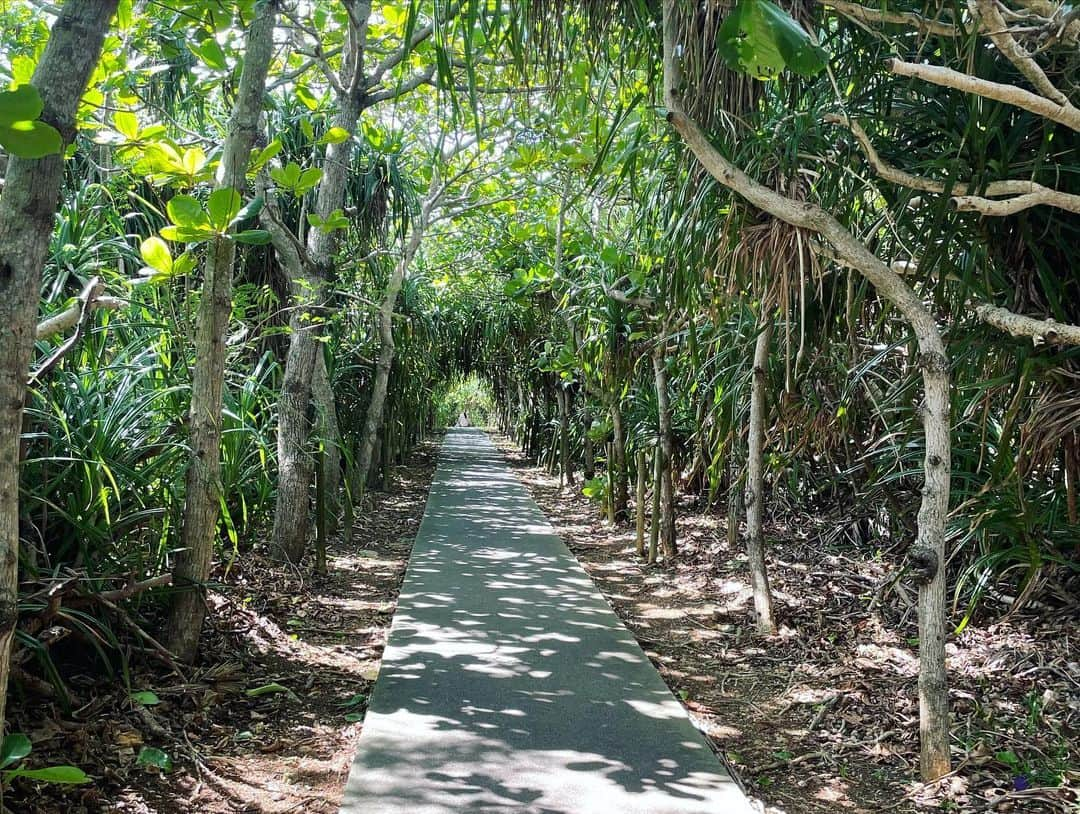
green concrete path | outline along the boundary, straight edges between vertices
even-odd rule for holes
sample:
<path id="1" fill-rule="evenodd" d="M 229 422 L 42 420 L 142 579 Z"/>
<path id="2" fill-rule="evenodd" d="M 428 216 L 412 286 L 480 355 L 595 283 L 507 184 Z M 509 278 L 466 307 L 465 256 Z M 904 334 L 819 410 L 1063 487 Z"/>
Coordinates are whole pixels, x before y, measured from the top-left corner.
<path id="1" fill-rule="evenodd" d="M 407 573 L 382 664 L 347 785 L 342 811 L 348 814 L 447 814 L 465 811 L 534 814 L 747 814 L 749 805 L 630 634 L 610 608 L 481 430 L 456 428 L 448 434 Z"/>

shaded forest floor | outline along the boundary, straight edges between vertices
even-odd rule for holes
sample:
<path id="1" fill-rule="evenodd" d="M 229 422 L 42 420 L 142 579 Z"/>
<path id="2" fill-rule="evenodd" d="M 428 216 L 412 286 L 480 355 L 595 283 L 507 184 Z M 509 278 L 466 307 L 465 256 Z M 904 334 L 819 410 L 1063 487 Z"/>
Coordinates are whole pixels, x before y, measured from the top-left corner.
<path id="1" fill-rule="evenodd" d="M 199 665 L 179 676 L 163 667 L 142 664 L 130 678 L 131 694 L 153 692 L 149 705 L 134 700 L 118 678 L 86 673 L 93 656 L 73 651 L 61 669 L 78 700 L 74 712 L 64 716 L 55 704 L 32 697 L 14 700 L 12 728 L 29 734 L 34 744 L 33 765 L 75 763 L 95 779 L 87 787 L 35 786 L 20 780 L 5 798 L 6 807 L 19 814 L 122 812 L 129 814 L 336 813 L 399 590 L 434 472 L 437 443 L 426 444 L 414 453 L 408 466 L 396 468 L 392 493 L 375 492 L 356 524 L 352 544 L 333 539 L 328 556 L 328 575 L 318 577 L 308 565 L 294 570 L 270 561 L 264 547 L 240 556 L 228 574 L 213 574 L 222 587 L 210 594 L 212 612 Z M 145 746 L 168 756 L 169 772 L 137 761 Z"/>
<path id="2" fill-rule="evenodd" d="M 954 729 L 954 773 L 932 786 L 918 783 L 917 633 L 913 610 L 891 593 L 871 609 L 892 569 L 883 560 L 867 560 L 851 547 L 823 542 L 823 529 L 809 517 L 785 526 L 769 525 L 769 562 L 780 632 L 767 640 L 757 636 L 748 624 L 750 597 L 742 551 L 728 551 L 724 518 L 700 511 L 685 500 L 679 511 L 680 558 L 675 567 L 644 566 L 634 552 L 633 527 L 613 527 L 599 519 L 598 505 L 529 463 L 503 438 L 500 444 L 510 463 L 587 571 L 742 783 L 769 814 L 815 814 L 819 812 L 1077 812 L 1080 777 L 1080 644 L 1078 604 L 1004 618 L 1007 609 L 987 604 L 968 628 L 948 644 Z"/>

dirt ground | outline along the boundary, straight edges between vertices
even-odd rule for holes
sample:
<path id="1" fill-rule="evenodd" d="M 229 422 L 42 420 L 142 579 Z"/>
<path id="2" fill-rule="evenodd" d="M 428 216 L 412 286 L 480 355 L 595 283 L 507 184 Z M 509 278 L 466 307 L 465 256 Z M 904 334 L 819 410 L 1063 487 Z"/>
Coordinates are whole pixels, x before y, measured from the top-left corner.
<path id="1" fill-rule="evenodd" d="M 680 559 L 673 567 L 645 567 L 634 553 L 633 530 L 603 523 L 595 504 L 524 461 L 503 439 L 508 460 L 745 789 L 767 814 L 835 812 L 1077 812 L 1080 656 L 1075 595 L 1053 611 L 1011 614 L 991 606 L 949 645 L 956 772 L 930 787 L 916 782 L 918 724 L 913 614 L 897 594 L 881 599 L 890 564 L 858 557 L 812 521 L 770 528 L 770 566 L 781 632 L 761 640 L 748 625 L 749 592 L 742 552 L 728 550 L 723 519 L 685 504 L 679 510 Z M 201 664 L 180 677 L 162 668 L 142 668 L 130 677 L 130 690 L 116 690 L 117 679 L 66 671 L 73 693 L 84 701 L 68 716 L 46 699 L 14 702 L 14 728 L 32 736 L 34 766 L 73 762 L 94 776 L 93 786 L 36 786 L 17 780 L 4 802 L 16 814 L 115 812 L 169 814 L 330 814 L 336 811 L 434 468 L 436 447 L 428 444 L 395 474 L 395 492 L 377 493 L 357 524 L 352 544 L 334 540 L 326 577 L 274 565 L 259 549 L 240 558 L 210 598 L 216 610 Z M 138 761 L 144 747 L 159 750 L 156 761 Z"/>
<path id="2" fill-rule="evenodd" d="M 26 732 L 34 743 L 33 766 L 72 762 L 94 777 L 94 784 L 83 786 L 41 786 L 18 780 L 3 802 L 15 814 L 77 814 L 107 812 L 170 814 L 336 814 L 403 575 L 422 514 L 435 465 L 436 445 L 427 444 L 414 453 L 409 466 L 395 469 L 393 492 L 375 494 L 356 524 L 352 543 L 332 540 L 326 577 L 272 563 L 263 548 L 241 555 L 229 572 L 212 575 L 222 586 L 208 598 L 214 610 L 199 666 L 179 674 L 146 667 L 131 676 L 129 692 L 114 678 L 65 672 L 74 693 L 89 701 L 66 716 L 48 702 L 14 703 L 13 729 Z"/>
<path id="3" fill-rule="evenodd" d="M 816 814 L 820 812 L 1080 812 L 1080 626 L 1080 605 L 1068 590 L 1061 609 L 1006 615 L 1006 609 L 990 607 L 948 644 L 954 733 L 954 773 L 931 786 L 918 783 L 917 633 L 913 610 L 896 595 L 880 596 L 891 570 L 887 561 L 866 559 L 840 543 L 828 543 L 825 531 L 808 519 L 801 527 L 769 526 L 769 565 L 780 633 L 766 640 L 756 635 L 749 621 L 750 597 L 744 553 L 727 549 L 725 519 L 699 511 L 685 501 L 678 516 L 679 561 L 672 567 L 643 565 L 635 553 L 634 528 L 614 527 L 600 519 L 598 505 L 527 462 L 512 445 L 500 439 L 506 457 L 582 564 L 754 801 L 769 814 Z"/>

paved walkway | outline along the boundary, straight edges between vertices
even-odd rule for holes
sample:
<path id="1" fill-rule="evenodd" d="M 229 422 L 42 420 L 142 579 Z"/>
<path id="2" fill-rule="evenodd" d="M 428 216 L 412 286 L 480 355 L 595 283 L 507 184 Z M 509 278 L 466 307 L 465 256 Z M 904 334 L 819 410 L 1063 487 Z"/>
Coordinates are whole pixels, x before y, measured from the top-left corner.
<path id="1" fill-rule="evenodd" d="M 349 814 L 447 814 L 465 811 L 532 814 L 746 814 L 750 807 L 648 660 L 481 430 L 454 429 L 448 434 L 404 583 L 385 654 L 346 789 L 342 812 Z"/>

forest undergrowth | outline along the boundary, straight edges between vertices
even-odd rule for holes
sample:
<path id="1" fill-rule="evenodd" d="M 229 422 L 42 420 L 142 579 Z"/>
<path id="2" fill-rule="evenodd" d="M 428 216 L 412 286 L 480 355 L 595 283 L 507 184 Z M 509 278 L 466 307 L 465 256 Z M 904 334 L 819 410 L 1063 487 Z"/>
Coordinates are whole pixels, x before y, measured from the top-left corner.
<path id="1" fill-rule="evenodd" d="M 1010 613 L 1009 597 L 983 602 L 975 619 L 948 643 L 955 770 L 935 784 L 918 783 L 917 631 L 913 604 L 890 588 L 894 565 L 886 557 L 869 559 L 822 518 L 798 514 L 775 518 L 765 526 L 779 631 L 766 639 L 755 634 L 750 618 L 752 599 L 743 547 L 729 550 L 724 517 L 699 507 L 692 496 L 683 496 L 678 513 L 679 559 L 673 567 L 645 566 L 635 553 L 634 526 L 612 526 L 601 519 L 597 504 L 529 462 L 507 438 L 499 440 L 507 459 L 555 527 L 747 792 L 769 814 L 836 812 L 1077 812 L 1080 775 L 1068 760 L 1080 732 L 1080 665 L 1077 661 L 1076 633 L 1080 612 L 1075 586 L 1053 584 Z"/>
<path id="2" fill-rule="evenodd" d="M 8 810 L 22 814 L 122 812 L 129 814 L 289 814 L 336 814 L 399 591 L 434 471 L 437 440 L 415 449 L 407 465 L 394 470 L 392 491 L 374 492 L 356 521 L 351 543 L 340 534 L 331 539 L 326 576 L 315 574 L 309 560 L 297 569 L 272 566 L 266 545 L 256 546 L 225 571 L 224 563 L 211 576 L 209 623 L 197 665 L 171 670 L 163 664 L 140 658 L 129 678 L 130 688 L 89 668 L 96 662 L 73 653 L 67 669 L 75 707 L 66 715 L 55 700 L 16 704 L 14 728 L 29 734 L 34 744 L 33 764 L 75 763 L 95 780 L 86 786 L 33 785 L 19 780 L 4 800 Z"/>

